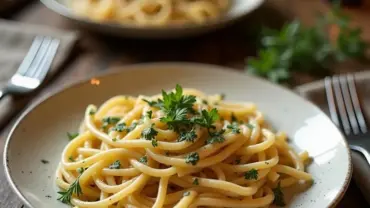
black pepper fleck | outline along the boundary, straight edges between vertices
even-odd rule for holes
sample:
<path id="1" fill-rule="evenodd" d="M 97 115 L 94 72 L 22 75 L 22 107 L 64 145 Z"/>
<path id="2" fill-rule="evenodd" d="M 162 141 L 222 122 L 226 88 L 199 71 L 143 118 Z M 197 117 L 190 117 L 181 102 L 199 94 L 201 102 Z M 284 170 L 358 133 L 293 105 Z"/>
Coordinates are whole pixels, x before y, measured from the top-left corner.
<path id="1" fill-rule="evenodd" d="M 40 161 L 44 164 L 48 164 L 50 162 L 48 161 L 43 159 Z"/>

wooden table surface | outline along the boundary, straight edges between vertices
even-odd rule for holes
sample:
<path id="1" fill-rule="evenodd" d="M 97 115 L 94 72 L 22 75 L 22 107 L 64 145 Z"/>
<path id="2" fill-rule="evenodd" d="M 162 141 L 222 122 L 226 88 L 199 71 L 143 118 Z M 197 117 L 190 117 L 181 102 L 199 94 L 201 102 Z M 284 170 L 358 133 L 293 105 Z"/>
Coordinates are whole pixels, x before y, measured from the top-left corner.
<path id="1" fill-rule="evenodd" d="M 81 39 L 75 49 L 72 56 L 63 66 L 60 73 L 43 89 L 38 94 L 30 103 L 53 90 L 61 87 L 93 73 L 104 71 L 110 71 L 108 67 L 136 63 L 160 61 L 184 61 L 206 63 L 228 66 L 242 71 L 245 64 L 245 57 L 255 54 L 257 28 L 262 24 L 277 28 L 284 22 L 298 17 L 306 24 L 311 24 L 314 18 L 314 11 L 326 11 L 329 7 L 318 0 L 270 0 L 266 4 L 243 20 L 234 25 L 219 31 L 199 37 L 176 40 L 163 40 L 159 41 L 145 40 L 122 39 L 104 36 L 86 31 L 82 31 Z M 9 14 L 6 18 L 24 22 L 51 26 L 60 28 L 77 30 L 70 22 L 47 9 L 38 1 L 33 1 Z M 24 205 L 11 190 L 5 178 L 2 165 L 0 171 L 0 208 L 20 208 Z M 366 23 L 370 18 L 370 1 L 367 1 L 366 5 L 360 9 L 350 9 L 345 11 L 352 16 L 354 23 L 360 25 L 364 31 L 364 38 L 370 42 L 370 24 Z M 352 182 L 345 196 L 337 207 L 369 207 L 355 184 Z M 5 137 L 12 123 L 1 131 L 0 146 L 1 162 Z M 318 78 L 300 76 L 295 80 L 296 84 L 301 84 Z M 361 70 L 367 67 L 352 62 L 350 69 Z"/>

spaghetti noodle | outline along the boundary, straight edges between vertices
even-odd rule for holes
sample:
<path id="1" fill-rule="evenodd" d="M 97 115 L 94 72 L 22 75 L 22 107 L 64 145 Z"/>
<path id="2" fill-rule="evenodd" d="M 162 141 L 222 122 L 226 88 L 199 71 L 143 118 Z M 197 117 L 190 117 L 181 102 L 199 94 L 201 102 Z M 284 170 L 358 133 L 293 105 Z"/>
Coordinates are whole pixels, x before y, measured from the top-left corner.
<path id="1" fill-rule="evenodd" d="M 221 95 L 207 95 L 195 89 L 183 89 L 178 85 L 175 90 L 150 97 L 144 96 L 133 97 L 127 96 L 117 96 L 110 99 L 98 108 L 92 104 L 88 106 L 77 137 L 72 140 L 64 149 L 58 169 L 56 183 L 62 190 L 59 200 L 81 208 L 105 207 L 109 208 L 128 207 L 153 208 L 222 207 L 237 207 L 248 208 L 267 207 L 272 204 L 284 205 L 283 193 L 280 188 L 287 187 L 302 181 L 309 181 L 313 178 L 305 170 L 305 162 L 308 158 L 307 152 L 298 154 L 287 144 L 286 135 L 282 132 L 275 133 L 264 120 L 262 113 L 252 103 L 242 104 L 224 101 Z"/>
<path id="2" fill-rule="evenodd" d="M 133 24 L 147 26 L 180 25 L 191 23 L 201 24 L 220 18 L 227 10 L 229 6 L 229 0 L 195 0 L 191 1 L 187 0 L 69 0 L 69 5 L 74 12 L 78 15 L 89 18 L 93 20 L 102 22 L 107 21 L 125 24 Z"/>

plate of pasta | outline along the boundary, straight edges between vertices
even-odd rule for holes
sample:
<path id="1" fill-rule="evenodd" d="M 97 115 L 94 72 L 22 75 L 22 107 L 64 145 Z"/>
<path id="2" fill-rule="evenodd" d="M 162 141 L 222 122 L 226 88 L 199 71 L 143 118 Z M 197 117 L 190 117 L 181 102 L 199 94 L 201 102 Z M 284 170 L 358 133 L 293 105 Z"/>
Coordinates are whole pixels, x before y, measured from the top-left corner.
<path id="1" fill-rule="evenodd" d="M 113 73 L 90 78 L 53 94 L 30 107 L 19 119 L 7 138 L 4 154 L 5 173 L 13 189 L 28 207 L 35 208 L 65 208 L 69 207 L 88 208 L 190 208 L 217 207 L 240 208 L 281 207 L 334 207 L 345 193 L 351 177 L 352 169 L 348 146 L 341 133 L 325 114 L 314 105 L 288 90 L 264 80 L 218 66 L 186 63 L 152 63 L 126 66 Z"/>
<path id="2" fill-rule="evenodd" d="M 237 20 L 253 11 L 263 4 L 264 0 L 184 0 L 40 0 L 50 9 L 68 18 L 89 29 L 121 36 L 140 38 L 174 38 L 192 36 L 202 34 L 225 26 Z"/>

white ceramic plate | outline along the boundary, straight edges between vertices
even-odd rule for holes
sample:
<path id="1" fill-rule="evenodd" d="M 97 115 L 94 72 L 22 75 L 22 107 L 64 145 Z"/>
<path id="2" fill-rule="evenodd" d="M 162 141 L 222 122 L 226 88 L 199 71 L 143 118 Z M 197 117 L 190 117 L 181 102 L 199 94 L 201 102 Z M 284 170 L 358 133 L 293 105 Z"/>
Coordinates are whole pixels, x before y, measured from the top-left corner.
<path id="1" fill-rule="evenodd" d="M 68 142 L 65 132 L 76 132 L 86 106 L 91 103 L 99 105 L 108 98 L 120 94 L 132 95 L 145 94 L 151 95 L 158 92 L 162 89 L 172 89 L 177 83 L 185 87 L 197 88 L 208 93 L 226 93 L 226 99 L 255 102 L 265 115 L 267 120 L 277 129 L 286 131 L 290 137 L 292 145 L 299 151 L 305 149 L 313 158 L 313 163 L 306 169 L 313 175 L 315 184 L 305 192 L 298 194 L 291 202 L 290 207 L 311 208 L 332 207 L 338 202 L 346 190 L 350 180 L 352 168 L 347 144 L 341 134 L 327 116 L 314 105 L 288 90 L 260 79 L 227 69 L 216 66 L 180 63 L 158 63 L 135 65 L 121 68 L 115 73 L 99 77 L 100 86 L 92 85 L 89 80 L 80 83 L 61 91 L 31 107 L 19 120 L 8 137 L 4 153 L 4 160 L 6 176 L 14 190 L 28 206 L 35 208 L 61 208 L 67 206 L 57 201 L 57 188 L 54 182 L 55 171 L 63 149 Z M 42 164 L 41 159 L 49 160 L 50 164 Z"/>
<path id="2" fill-rule="evenodd" d="M 146 38 L 174 38 L 194 36 L 206 33 L 225 26 L 237 20 L 253 11 L 263 4 L 266 0 L 232 0 L 232 6 L 224 17 L 217 21 L 210 23 L 199 25 L 176 26 L 160 27 L 140 27 L 132 25 L 94 22 L 86 18 L 80 17 L 74 14 L 72 10 L 67 7 L 67 0 L 41 0 L 48 8 L 65 17 L 86 28 L 100 32 L 112 34 L 125 37 Z"/>

